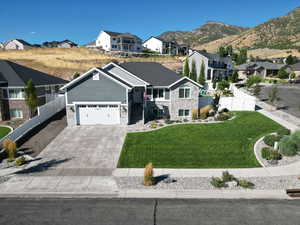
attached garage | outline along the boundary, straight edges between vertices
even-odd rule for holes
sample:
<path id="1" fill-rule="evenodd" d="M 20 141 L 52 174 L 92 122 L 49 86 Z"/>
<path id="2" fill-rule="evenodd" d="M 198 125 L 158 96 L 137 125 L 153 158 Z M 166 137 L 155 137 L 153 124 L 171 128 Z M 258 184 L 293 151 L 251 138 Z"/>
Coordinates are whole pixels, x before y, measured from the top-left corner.
<path id="1" fill-rule="evenodd" d="M 120 104 L 118 103 L 114 104 L 108 103 L 110 104 L 102 104 L 96 103 L 98 104 L 77 104 L 76 107 L 76 114 L 77 124 L 80 125 L 93 125 L 98 124 L 109 125 L 120 124 Z"/>

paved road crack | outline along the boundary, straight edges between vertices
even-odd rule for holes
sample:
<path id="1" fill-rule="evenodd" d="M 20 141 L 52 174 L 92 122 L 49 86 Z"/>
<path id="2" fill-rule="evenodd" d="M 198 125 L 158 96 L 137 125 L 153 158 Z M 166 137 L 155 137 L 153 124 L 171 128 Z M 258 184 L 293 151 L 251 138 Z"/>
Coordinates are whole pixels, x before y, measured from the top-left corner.
<path id="1" fill-rule="evenodd" d="M 153 225 L 157 225 L 157 217 L 156 216 L 157 214 L 158 200 L 155 200 L 154 205 L 153 220 Z"/>

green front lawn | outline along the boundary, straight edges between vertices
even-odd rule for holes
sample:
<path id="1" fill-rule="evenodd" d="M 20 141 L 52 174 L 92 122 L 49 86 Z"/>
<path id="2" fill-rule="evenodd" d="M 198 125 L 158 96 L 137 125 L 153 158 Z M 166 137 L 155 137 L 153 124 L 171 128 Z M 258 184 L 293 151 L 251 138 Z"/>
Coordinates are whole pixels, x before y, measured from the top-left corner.
<path id="1" fill-rule="evenodd" d="M 215 124 L 191 124 L 171 126 L 155 131 L 140 133 L 129 133 L 126 138 L 118 165 L 119 168 L 143 168 L 148 162 L 152 162 L 155 168 L 244 168 L 261 167 L 255 157 L 253 150 L 254 143 L 261 137 L 277 130 L 282 126 L 257 112 L 236 112 L 236 118 L 233 120 Z"/>
<path id="2" fill-rule="evenodd" d="M 0 126 L 0 139 L 4 137 L 9 133 L 10 133 L 11 129 L 10 129 L 7 127 Z"/>

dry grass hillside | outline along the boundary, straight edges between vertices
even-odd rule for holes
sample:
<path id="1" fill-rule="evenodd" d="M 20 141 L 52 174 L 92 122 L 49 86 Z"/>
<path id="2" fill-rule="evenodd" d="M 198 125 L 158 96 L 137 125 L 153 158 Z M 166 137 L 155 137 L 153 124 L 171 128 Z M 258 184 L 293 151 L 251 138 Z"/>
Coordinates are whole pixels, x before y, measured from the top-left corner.
<path id="1" fill-rule="evenodd" d="M 127 61 L 153 61 L 158 62 L 173 70 L 175 70 L 182 67 L 182 59 L 179 57 L 142 57 L 120 58 L 113 56 L 108 56 L 98 52 L 84 48 L 63 49 L 55 48 L 51 48 L 47 49 L 34 49 L 19 51 L 0 51 L 0 59 L 4 59 L 12 61 L 20 64 L 26 66 L 60 77 L 65 79 L 70 80 L 75 72 L 84 72 L 93 67 L 99 67 L 104 65 L 108 63 L 113 60 L 121 63 Z"/>

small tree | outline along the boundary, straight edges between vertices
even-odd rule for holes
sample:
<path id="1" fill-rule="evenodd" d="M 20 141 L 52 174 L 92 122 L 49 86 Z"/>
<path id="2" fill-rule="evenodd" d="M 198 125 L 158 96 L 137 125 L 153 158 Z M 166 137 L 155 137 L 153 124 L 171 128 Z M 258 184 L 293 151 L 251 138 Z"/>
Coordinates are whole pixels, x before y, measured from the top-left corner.
<path id="1" fill-rule="evenodd" d="M 8 144 L 7 148 L 8 156 L 8 160 L 10 161 L 14 161 L 16 156 L 17 150 L 16 143 L 12 141 Z"/>
<path id="2" fill-rule="evenodd" d="M 205 84 L 206 79 L 205 78 L 205 65 L 203 61 L 202 60 L 201 66 L 200 73 L 198 81 L 198 83 L 204 86 Z"/>
<path id="3" fill-rule="evenodd" d="M 278 73 L 278 75 L 277 73 L 278 78 L 283 79 L 288 79 L 289 77 L 289 73 L 283 68 L 281 68 Z"/>
<path id="4" fill-rule="evenodd" d="M 296 62 L 295 58 L 291 55 L 289 55 L 286 59 L 286 64 L 289 65 L 295 64 Z"/>
<path id="5" fill-rule="evenodd" d="M 214 79 L 213 84 L 213 88 L 215 91 L 217 84 L 217 83 Z"/>
<path id="6" fill-rule="evenodd" d="M 190 78 L 195 81 L 197 81 L 197 75 L 196 64 L 194 60 L 192 62 L 192 66 L 190 74 Z"/>
<path id="7" fill-rule="evenodd" d="M 229 88 L 230 85 L 228 81 L 224 80 L 223 80 L 219 82 L 218 83 L 217 89 L 219 90 L 223 90 L 222 91 Z"/>
<path id="8" fill-rule="evenodd" d="M 220 46 L 218 50 L 218 52 L 219 56 L 224 57 L 228 56 L 227 55 L 226 48 L 224 46 Z"/>
<path id="9" fill-rule="evenodd" d="M 190 75 L 189 60 L 188 56 L 185 61 L 183 72 L 183 74 L 184 76 L 189 77 Z"/>
<path id="10" fill-rule="evenodd" d="M 255 76 L 251 76 L 247 79 L 246 84 L 247 88 L 251 88 L 254 84 L 258 85 L 262 80 L 262 78 L 260 76 L 256 75 Z"/>
<path id="11" fill-rule="evenodd" d="M 25 101 L 28 106 L 30 110 L 30 117 L 31 117 L 35 114 L 38 104 L 38 99 L 35 86 L 34 85 L 32 81 L 33 80 L 29 80 L 26 85 L 25 90 Z"/>
<path id="12" fill-rule="evenodd" d="M 276 86 L 272 86 L 268 93 L 269 101 L 271 104 L 274 104 L 280 99 L 278 95 L 278 88 Z"/>

